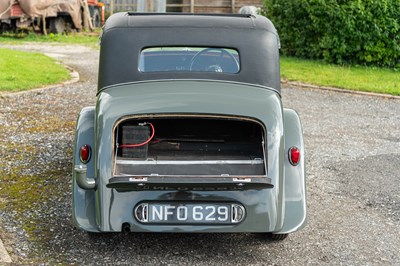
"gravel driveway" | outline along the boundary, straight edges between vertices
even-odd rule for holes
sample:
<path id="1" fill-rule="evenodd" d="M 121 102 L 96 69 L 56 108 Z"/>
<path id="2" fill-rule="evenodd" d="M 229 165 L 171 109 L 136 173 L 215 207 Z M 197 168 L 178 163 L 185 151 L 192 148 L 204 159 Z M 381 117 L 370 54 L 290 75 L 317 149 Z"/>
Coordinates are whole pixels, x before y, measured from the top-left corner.
<path id="1" fill-rule="evenodd" d="M 308 226 L 282 242 L 273 242 L 254 234 L 122 234 L 91 235 L 72 228 L 71 220 L 71 161 L 74 124 L 80 108 L 95 103 L 98 52 L 87 47 L 28 44 L 13 46 L 18 49 L 40 51 L 55 57 L 79 72 L 81 79 L 78 83 L 49 89 L 4 96 L 0 96 L 0 235 L 14 263 L 29 264 L 72 264 L 187 265 L 302 265 L 306 264 L 323 265 L 400 265 L 400 100 L 323 91 L 292 88 L 283 88 L 282 93 L 284 105 L 297 110 L 302 118 L 307 156 L 308 192 Z"/>

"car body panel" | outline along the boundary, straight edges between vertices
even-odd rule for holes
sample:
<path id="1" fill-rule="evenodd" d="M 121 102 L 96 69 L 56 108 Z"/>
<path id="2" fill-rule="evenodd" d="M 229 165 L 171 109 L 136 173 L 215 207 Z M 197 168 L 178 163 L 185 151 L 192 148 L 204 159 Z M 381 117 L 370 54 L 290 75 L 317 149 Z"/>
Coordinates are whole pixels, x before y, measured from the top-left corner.
<path id="1" fill-rule="evenodd" d="M 279 95 L 266 89 L 254 86 L 224 82 L 206 81 L 202 80 L 192 81 L 170 81 L 146 82 L 121 85 L 112 89 L 103 91 L 99 94 L 97 108 L 98 112 L 96 133 L 97 139 L 96 148 L 101 155 L 96 158 L 96 163 L 100 166 L 96 175 L 102 178 L 102 184 L 106 184 L 111 177 L 112 147 L 111 132 L 116 122 L 122 117 L 135 114 L 139 115 L 154 114 L 175 114 L 179 113 L 196 114 L 230 115 L 255 118 L 267 126 L 268 160 L 268 174 L 277 190 L 266 189 L 258 191 L 246 192 L 217 192 L 219 193 L 197 191 L 190 194 L 195 201 L 204 198 L 213 201 L 221 201 L 230 202 L 244 199 L 240 201 L 247 209 L 248 217 L 242 225 L 226 226 L 217 225 L 213 231 L 227 232 L 242 231 L 248 227 L 247 231 L 269 231 L 279 229 L 282 225 L 276 222 L 277 213 L 283 209 L 280 205 L 282 196 L 279 192 L 282 188 L 283 172 L 283 131 L 281 105 Z M 170 196 L 180 193 L 162 192 L 129 192 L 120 193 L 100 185 L 97 192 L 102 200 L 97 211 L 101 212 L 100 231 L 120 230 L 122 220 L 114 221 L 108 217 L 117 217 L 135 225 L 135 230 L 160 231 L 173 231 L 165 226 L 144 226 L 134 221 L 132 214 L 134 205 L 144 199 L 151 201 L 162 200 L 181 200 L 183 199 Z M 262 202 L 255 203 L 256 198 L 270 199 Z M 272 215 L 274 219 L 266 218 Z M 129 93 L 134 90 L 135 94 Z M 127 209 L 132 211 L 126 213 Z"/>
<path id="2" fill-rule="evenodd" d="M 301 155 L 299 164 L 295 166 L 292 166 L 289 161 L 287 153 L 285 157 L 285 205 L 285 220 L 283 228 L 278 232 L 283 233 L 290 233 L 298 230 L 302 228 L 306 225 L 306 187 L 305 164 L 304 160 L 305 156 L 302 128 L 299 116 L 294 110 L 284 108 L 284 120 L 285 142 L 285 151 L 289 150 L 292 147 L 298 147 Z"/>
<path id="3" fill-rule="evenodd" d="M 73 221 L 76 226 L 83 230 L 90 231 L 98 231 L 98 229 L 95 218 L 95 191 L 81 188 L 77 183 L 76 171 L 73 171 L 73 198 L 72 203 L 73 217 Z M 94 130 L 95 108 L 96 107 L 92 106 L 83 108 L 80 113 L 77 121 L 74 148 L 74 165 L 80 165 L 79 147 L 85 144 L 88 144 L 94 147 L 94 139 L 95 141 Z M 95 176 L 95 171 L 94 160 L 91 160 L 87 166 L 87 176 Z"/>

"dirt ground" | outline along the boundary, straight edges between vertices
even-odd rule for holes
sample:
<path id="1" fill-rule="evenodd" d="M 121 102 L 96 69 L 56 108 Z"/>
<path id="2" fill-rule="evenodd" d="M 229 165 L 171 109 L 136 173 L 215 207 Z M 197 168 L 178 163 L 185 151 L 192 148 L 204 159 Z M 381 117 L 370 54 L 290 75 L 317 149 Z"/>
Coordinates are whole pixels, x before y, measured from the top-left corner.
<path id="1" fill-rule="evenodd" d="M 400 195 L 399 191 L 400 169 L 400 100 L 290 87 L 284 87 L 281 92 L 284 106 L 297 110 L 302 118 L 305 139 L 308 199 L 308 226 L 302 230 L 292 234 L 284 241 L 274 242 L 253 234 L 111 234 L 95 236 L 74 229 L 71 222 L 71 177 L 72 147 L 75 120 L 81 108 L 95 103 L 98 60 L 98 51 L 82 46 L 62 46 L 41 44 L 11 45 L 15 49 L 44 52 L 80 72 L 80 82 L 43 90 L 0 96 L 0 235 L 13 263 L 53 265 L 57 263 L 84 265 L 108 264 L 125 265 L 306 265 L 400 265 Z"/>

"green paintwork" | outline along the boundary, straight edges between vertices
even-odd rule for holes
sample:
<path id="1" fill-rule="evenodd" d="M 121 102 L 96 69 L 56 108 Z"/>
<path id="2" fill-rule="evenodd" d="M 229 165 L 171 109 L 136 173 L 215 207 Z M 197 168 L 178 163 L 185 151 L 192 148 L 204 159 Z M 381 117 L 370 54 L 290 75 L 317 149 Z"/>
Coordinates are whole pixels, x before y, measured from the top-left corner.
<path id="1" fill-rule="evenodd" d="M 297 166 L 292 166 L 289 161 L 288 154 L 284 157 L 285 183 L 285 205 L 284 226 L 278 233 L 290 233 L 298 230 L 302 228 L 306 225 L 306 178 L 305 173 L 303 133 L 300 119 L 297 113 L 293 110 L 284 108 L 285 151 L 287 151 L 292 147 L 298 147 L 301 153 L 300 162 Z"/>
<path id="2" fill-rule="evenodd" d="M 142 232 L 150 231 L 155 232 L 265 232 L 288 233 L 303 227 L 305 219 L 305 190 L 304 157 L 292 172 L 287 157 L 288 145 L 297 145 L 304 155 L 300 123 L 297 114 L 290 110 L 283 111 L 279 94 L 268 88 L 230 82 L 198 80 L 175 80 L 134 83 L 115 86 L 101 92 L 98 96 L 96 110 L 90 109 L 84 110 L 79 117 L 77 129 L 77 142 L 75 150 L 75 165 L 80 165 L 78 153 L 80 145 L 87 141 L 93 141 L 94 157 L 88 165 L 88 176 L 96 179 L 96 190 L 86 190 L 79 187 L 74 179 L 74 222 L 77 227 L 89 231 L 120 231 L 123 223 L 130 223 L 131 231 Z M 134 191 L 120 192 L 106 187 L 111 176 L 112 150 L 112 131 L 115 124 L 121 117 L 135 115 L 153 115 L 156 114 L 173 114 L 224 115 L 237 116 L 254 119 L 263 124 L 267 132 L 268 175 L 275 187 L 259 190 L 225 191 Z M 173 201 L 177 200 L 219 202 L 239 202 L 246 208 L 247 217 L 242 223 L 235 225 L 187 225 L 183 226 L 171 225 L 147 225 L 137 222 L 133 215 L 133 209 L 139 202 L 144 201 Z M 289 130 L 290 134 L 284 135 Z M 285 172 L 290 175 L 285 177 Z"/>

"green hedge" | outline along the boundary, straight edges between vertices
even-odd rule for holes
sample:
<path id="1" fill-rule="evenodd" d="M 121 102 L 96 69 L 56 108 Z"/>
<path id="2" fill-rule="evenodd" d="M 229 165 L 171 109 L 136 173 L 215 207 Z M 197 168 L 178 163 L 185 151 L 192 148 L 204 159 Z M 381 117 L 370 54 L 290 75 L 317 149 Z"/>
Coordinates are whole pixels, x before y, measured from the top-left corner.
<path id="1" fill-rule="evenodd" d="M 279 32 L 283 54 L 293 56 L 315 59 L 323 59 L 327 62 L 339 64 L 350 64 L 373 65 L 387 67 L 400 67 L 400 0 L 264 0 L 265 8 L 262 13 L 271 19 Z"/>

